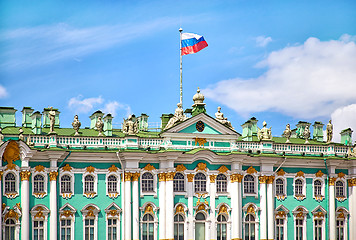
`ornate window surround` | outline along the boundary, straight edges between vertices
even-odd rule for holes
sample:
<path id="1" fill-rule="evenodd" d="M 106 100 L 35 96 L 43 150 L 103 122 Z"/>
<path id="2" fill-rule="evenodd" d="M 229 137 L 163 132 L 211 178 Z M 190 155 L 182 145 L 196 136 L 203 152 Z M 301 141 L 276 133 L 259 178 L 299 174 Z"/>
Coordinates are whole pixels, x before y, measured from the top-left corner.
<path id="1" fill-rule="evenodd" d="M 42 198 L 46 196 L 48 192 L 48 176 L 46 170 L 36 166 L 32 172 L 32 191 L 32 195 L 37 198 Z M 36 175 L 40 175 L 44 177 L 44 191 L 42 192 L 35 193 L 34 190 L 34 179 Z"/>
<path id="2" fill-rule="evenodd" d="M 95 168 L 91 166 L 87 166 L 89 167 L 86 167 L 85 171 L 82 175 L 82 181 L 83 191 L 83 195 L 87 198 L 95 198 L 93 197 L 97 196 L 98 190 L 97 191 L 98 179 L 97 172 Z M 94 192 L 85 192 L 85 177 L 87 176 L 90 175 L 94 177 Z"/>
<path id="3" fill-rule="evenodd" d="M 106 185 L 106 195 L 110 198 L 114 199 L 118 197 L 120 194 L 120 180 L 121 182 L 120 174 L 117 172 L 110 172 L 106 174 L 105 183 L 106 183 L 105 187 Z M 109 194 L 108 187 L 108 178 L 111 176 L 115 176 L 117 180 L 117 185 L 116 192 L 110 192 Z"/>
<path id="4" fill-rule="evenodd" d="M 143 226 L 142 228 L 143 222 L 143 218 L 145 214 L 150 214 L 154 219 L 154 240 L 157 240 L 158 230 L 158 223 L 157 212 L 159 208 L 154 203 L 150 202 L 145 202 L 142 207 L 140 207 L 141 212 L 140 225 L 140 236 L 142 236 L 142 232 Z"/>
<path id="5" fill-rule="evenodd" d="M 117 229 L 117 236 L 119 240 L 121 235 L 120 229 L 121 230 L 120 226 L 121 221 L 120 223 L 121 218 L 120 216 L 122 212 L 121 208 L 115 203 L 113 202 L 104 210 L 106 214 L 106 238 L 108 238 L 108 231 L 107 233 L 108 227 L 108 220 L 111 219 L 116 219 L 117 221 L 116 225 Z"/>
<path id="6" fill-rule="evenodd" d="M 299 201 L 301 201 L 305 199 L 306 197 L 306 180 L 303 172 L 303 175 L 299 175 L 299 173 L 296 173 L 298 174 L 294 177 L 293 182 L 293 192 L 294 198 L 298 200 Z M 297 195 L 295 192 L 295 188 L 296 182 L 297 180 L 301 180 L 302 182 L 302 195 Z"/>
<path id="7" fill-rule="evenodd" d="M 226 222 L 225 222 L 227 225 L 226 231 L 227 229 L 226 236 L 227 238 L 225 239 L 230 239 L 231 237 L 231 208 L 228 204 L 224 203 L 219 203 L 215 210 L 216 214 L 217 212 L 216 216 L 215 229 L 217 229 L 218 220 L 217 222 L 217 220 L 219 215 L 222 215 L 226 217 Z"/>
<path id="8" fill-rule="evenodd" d="M 325 178 L 321 176 L 315 176 L 313 179 L 313 198 L 317 201 L 322 201 L 325 197 Z M 315 193 L 315 181 L 317 181 L 318 179 L 321 183 L 321 194 L 320 196 L 316 196 Z"/>
<path id="9" fill-rule="evenodd" d="M 248 174 L 244 174 L 242 180 L 242 190 L 243 198 L 246 198 L 248 196 L 252 196 L 256 198 L 257 200 L 258 196 L 258 177 L 256 173 L 252 174 L 250 173 L 246 173 Z M 254 193 L 245 193 L 244 188 L 245 181 L 244 180 L 246 175 L 251 175 L 254 179 Z"/>
<path id="10" fill-rule="evenodd" d="M 335 181 L 334 185 L 335 189 L 335 198 L 338 200 L 336 201 L 342 202 L 346 199 L 347 193 L 347 183 L 346 179 L 342 177 L 338 177 Z M 336 185 L 338 181 L 341 181 L 343 184 L 343 191 L 344 195 L 342 196 L 336 196 L 336 191 L 337 185 Z"/>
<path id="11" fill-rule="evenodd" d="M 199 170 L 194 174 L 193 183 L 193 189 L 192 189 L 194 193 L 194 195 L 198 196 L 201 195 L 209 195 L 210 190 L 209 177 L 208 173 L 204 171 L 200 170 Z M 195 186 L 196 180 L 195 178 L 198 173 L 200 173 L 204 175 L 205 175 L 206 181 L 205 179 L 206 183 L 206 191 L 200 191 L 196 192 L 195 190 Z"/>
<path id="12" fill-rule="evenodd" d="M 7 219 L 13 219 L 15 222 L 15 239 L 18 240 L 20 239 L 20 228 L 21 224 L 20 219 L 22 215 L 22 213 L 18 205 L 15 205 L 11 210 L 9 206 L 7 206 L 4 208 L 2 214 L 3 221 L 2 226 L 5 227 L 5 223 Z M 3 239 L 5 239 L 5 231 L 2 231 Z"/>
<path id="13" fill-rule="evenodd" d="M 141 171 L 140 176 L 140 195 L 141 199 L 144 195 L 153 195 L 156 199 L 157 195 L 157 170 L 155 169 L 151 170 L 145 170 Z M 147 172 L 153 175 L 153 191 L 151 192 L 146 192 L 142 191 L 142 175 Z"/>
<path id="14" fill-rule="evenodd" d="M 98 215 L 100 212 L 100 211 L 99 207 L 94 204 L 87 204 L 86 207 L 85 205 L 81 211 L 81 212 L 83 216 L 82 218 L 83 220 L 83 240 L 85 240 L 85 220 L 90 219 L 94 219 L 94 240 L 98 240 Z"/>
<path id="15" fill-rule="evenodd" d="M 215 183 L 216 195 L 217 196 L 228 196 L 229 198 L 230 194 L 230 177 L 227 173 L 223 173 L 221 172 L 216 175 Z M 217 189 L 217 177 L 220 175 L 224 175 L 226 178 L 226 190 L 227 188 L 226 192 L 218 192 Z"/>
<path id="16" fill-rule="evenodd" d="M 349 211 L 344 207 L 338 207 L 336 210 L 336 220 L 343 220 L 344 222 L 344 239 L 348 239 L 348 219 Z"/>
<path id="17" fill-rule="evenodd" d="M 70 171 L 63 171 L 61 170 L 59 174 L 59 188 L 60 194 L 62 197 L 63 198 L 69 199 L 74 195 L 74 191 L 75 177 L 74 173 Z M 71 187 L 71 192 L 69 193 L 62 193 L 62 189 L 61 185 L 62 181 L 62 177 L 65 175 L 67 175 L 71 177 L 71 183 L 70 181 Z"/>
<path id="18" fill-rule="evenodd" d="M 4 171 L 2 176 L 3 176 L 2 182 L 3 186 L 3 196 L 5 196 L 10 199 L 13 199 L 19 196 L 19 184 L 20 180 L 19 171 L 20 169 L 16 164 L 15 167 L 12 169 L 5 168 L 7 169 Z M 5 190 L 5 178 L 8 173 L 12 173 L 14 175 L 15 179 L 15 192 L 10 193 L 6 193 Z"/>
<path id="19" fill-rule="evenodd" d="M 75 226 L 75 214 L 77 210 L 71 205 L 68 202 L 59 209 L 59 226 L 61 226 L 61 220 L 71 220 L 71 240 L 74 240 L 75 238 L 74 234 L 75 234 L 74 228 Z M 59 227 L 59 231 L 61 228 L 62 227 Z M 60 232 L 59 233 L 60 235 Z"/>
<path id="20" fill-rule="evenodd" d="M 46 206 L 42 204 L 38 204 L 33 207 L 30 212 L 32 219 L 32 239 L 34 239 L 34 222 L 37 220 L 42 220 L 44 223 L 43 227 L 44 231 L 44 240 L 47 240 L 47 229 L 48 215 L 50 212 L 50 211 Z"/>
<path id="21" fill-rule="evenodd" d="M 327 212 L 324 208 L 319 205 L 311 212 L 313 215 L 313 238 L 316 239 L 315 232 L 315 220 L 322 220 L 322 240 L 324 240 L 326 239 L 325 223 L 326 219 L 325 217 L 327 213 Z"/>
<path id="22" fill-rule="evenodd" d="M 174 195 L 183 195 L 187 196 L 187 190 L 188 182 L 187 184 L 188 179 L 187 177 L 187 173 L 182 171 L 178 171 L 180 172 L 176 172 L 175 177 L 177 173 L 178 175 L 178 173 L 183 175 L 184 177 L 184 191 L 179 192 L 173 191 L 174 193 Z M 174 178 L 173 181 L 175 180 Z"/>
<path id="23" fill-rule="evenodd" d="M 257 206 L 257 205 L 251 202 L 247 203 L 246 203 L 242 209 L 243 211 L 243 217 L 242 222 L 243 226 L 243 233 L 245 233 L 245 227 L 246 217 L 248 214 L 252 214 L 254 216 L 255 220 L 255 236 L 259 236 L 259 224 L 258 211 L 260 211 L 260 210 Z"/>
<path id="24" fill-rule="evenodd" d="M 284 205 L 280 205 L 275 209 L 274 214 L 275 212 L 275 219 L 282 219 L 284 220 L 283 225 L 283 233 L 284 239 L 282 240 L 288 240 L 288 217 L 289 211 Z M 275 234 L 277 233 L 276 228 L 276 223 L 275 226 Z M 277 237 L 275 236 L 274 236 L 275 238 Z"/>
<path id="25" fill-rule="evenodd" d="M 274 187 L 275 195 L 278 200 L 281 201 L 285 200 L 286 197 L 287 199 L 287 178 L 284 176 L 278 176 L 277 178 L 276 176 L 274 183 L 273 181 Z M 276 183 L 278 179 L 281 179 L 283 182 L 283 194 L 278 194 L 277 196 L 277 190 Z"/>
<path id="26" fill-rule="evenodd" d="M 188 236 L 188 230 L 187 226 L 188 222 L 188 210 L 187 206 L 183 203 L 176 203 L 174 207 L 174 217 L 178 214 L 182 215 L 184 219 L 184 236 Z"/>
<path id="27" fill-rule="evenodd" d="M 292 212 L 292 213 L 294 217 L 294 229 L 296 229 L 296 220 L 303 220 L 303 239 L 307 239 L 306 230 L 306 218 L 308 213 L 309 213 L 307 209 L 303 206 L 297 206 Z M 294 239 L 296 238 L 296 234 L 294 230 Z"/>

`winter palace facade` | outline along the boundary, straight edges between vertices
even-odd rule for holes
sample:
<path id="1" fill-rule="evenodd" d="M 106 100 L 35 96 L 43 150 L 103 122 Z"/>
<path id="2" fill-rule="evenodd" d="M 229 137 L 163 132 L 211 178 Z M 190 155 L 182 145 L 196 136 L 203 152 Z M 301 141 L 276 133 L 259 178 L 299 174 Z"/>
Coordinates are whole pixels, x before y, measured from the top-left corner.
<path id="1" fill-rule="evenodd" d="M 241 135 L 223 115 L 220 108 L 212 117 L 206 113 L 203 95 L 198 91 L 194 98 L 192 108 L 184 111 L 179 103 L 174 115 L 163 113 L 160 131 L 148 131 L 147 115 L 131 116 L 124 121 L 121 129 L 112 128 L 112 116 L 98 111 L 92 114 L 90 127 L 81 127 L 78 116 L 74 117 L 73 128 L 60 128 L 58 109 L 46 108 L 41 113 L 25 106 L 22 111 L 22 126 L 16 126 L 15 109 L 10 107 L 0 107 L 0 145 L 1 217 L 2 239 L 63 240 L 81 239 L 86 240 L 203 240 L 240 240 L 275 239 L 356 240 L 356 149 L 352 144 L 352 129 L 346 129 L 341 132 L 341 143 L 332 142 L 333 131 L 331 122 L 325 127 L 321 122 L 311 123 L 300 121 L 293 130 L 288 126 L 281 137 L 272 136 L 270 127 L 254 118 L 243 123 Z M 326 127 L 327 141 L 323 136 Z"/>

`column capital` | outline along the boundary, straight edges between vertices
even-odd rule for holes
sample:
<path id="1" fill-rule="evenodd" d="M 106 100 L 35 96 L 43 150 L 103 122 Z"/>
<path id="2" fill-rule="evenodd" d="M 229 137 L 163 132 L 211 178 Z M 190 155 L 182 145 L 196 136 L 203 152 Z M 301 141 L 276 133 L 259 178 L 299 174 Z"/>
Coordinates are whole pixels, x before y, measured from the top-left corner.
<path id="1" fill-rule="evenodd" d="M 130 174 L 132 175 L 132 181 L 138 181 L 139 177 L 140 177 L 140 173 L 138 172 Z"/>
<path id="2" fill-rule="evenodd" d="M 210 183 L 215 183 L 216 177 L 218 176 L 214 175 L 209 175 L 210 181 Z"/>
<path id="3" fill-rule="evenodd" d="M 258 179 L 259 179 L 259 183 L 262 184 L 266 184 L 267 180 L 268 177 L 266 176 L 259 176 Z"/>
<path id="4" fill-rule="evenodd" d="M 29 181 L 29 180 L 31 173 L 30 171 L 22 171 L 21 173 L 20 171 L 21 181 Z"/>
<path id="5" fill-rule="evenodd" d="M 330 186 L 334 186 L 336 179 L 335 177 L 331 177 L 330 179 L 329 177 L 329 184 Z"/>
<path id="6" fill-rule="evenodd" d="M 166 173 L 166 181 L 173 181 L 175 174 L 175 172 L 170 172 Z"/>
<path id="7" fill-rule="evenodd" d="M 266 180 L 267 184 L 273 184 L 273 182 L 275 178 L 275 176 L 266 176 Z"/>
<path id="8" fill-rule="evenodd" d="M 348 179 L 349 188 L 350 187 L 356 186 L 356 178 L 351 178 L 353 179 Z"/>
<path id="9" fill-rule="evenodd" d="M 159 182 L 166 181 L 166 175 L 168 174 L 164 173 L 160 173 L 158 174 Z"/>
<path id="10" fill-rule="evenodd" d="M 50 181 L 56 181 L 57 180 L 58 172 L 54 171 L 53 171 L 49 173 Z"/>
<path id="11" fill-rule="evenodd" d="M 194 174 L 187 174 L 188 182 L 193 182 L 194 176 Z"/>
<path id="12" fill-rule="evenodd" d="M 235 182 L 242 182 L 243 175 L 239 174 L 234 174 L 230 175 L 230 178 L 232 183 Z"/>
<path id="13" fill-rule="evenodd" d="M 131 181 L 132 173 L 128 172 L 125 172 L 124 175 L 124 181 Z"/>

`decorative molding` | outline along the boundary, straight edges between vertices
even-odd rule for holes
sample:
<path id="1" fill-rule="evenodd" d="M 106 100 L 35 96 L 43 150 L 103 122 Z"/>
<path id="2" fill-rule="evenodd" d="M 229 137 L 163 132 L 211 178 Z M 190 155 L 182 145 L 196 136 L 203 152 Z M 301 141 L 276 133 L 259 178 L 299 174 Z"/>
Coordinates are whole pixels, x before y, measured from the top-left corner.
<path id="1" fill-rule="evenodd" d="M 275 218 L 285 218 L 287 214 L 285 213 L 287 212 L 280 210 L 282 211 L 278 211 L 275 215 Z"/>
<path id="2" fill-rule="evenodd" d="M 175 172 L 170 172 L 166 173 L 166 181 L 173 181 L 175 174 Z"/>
<path id="3" fill-rule="evenodd" d="M 3 171 L 0 171 L 0 183 L 2 181 Z"/>
<path id="4" fill-rule="evenodd" d="M 144 214 L 149 213 L 150 213 L 154 214 L 152 205 L 151 204 L 147 204 L 144 211 Z"/>
<path id="5" fill-rule="evenodd" d="M 259 183 L 262 184 L 266 184 L 267 180 L 267 176 L 259 176 L 258 179 L 259 179 Z"/>
<path id="6" fill-rule="evenodd" d="M 144 170 L 149 171 L 155 170 L 156 168 L 152 165 L 148 163 L 144 168 Z"/>
<path id="7" fill-rule="evenodd" d="M 4 218 L 4 222 L 5 221 L 10 218 L 15 218 L 17 222 L 19 219 L 19 214 L 15 211 L 12 209 L 11 209 L 5 214 Z"/>
<path id="8" fill-rule="evenodd" d="M 273 184 L 273 182 L 275 178 L 274 176 L 266 176 L 266 180 L 267 184 Z"/>
<path id="9" fill-rule="evenodd" d="M 287 173 L 282 169 L 280 169 L 277 173 L 278 176 L 283 176 Z"/>
<path id="10" fill-rule="evenodd" d="M 45 168 L 45 167 L 41 165 L 37 165 L 36 167 L 35 165 L 35 171 L 38 172 L 44 172 Z"/>
<path id="11" fill-rule="evenodd" d="M 323 177 L 324 173 L 320 170 L 316 173 L 315 172 L 315 176 L 320 178 Z"/>
<path id="12" fill-rule="evenodd" d="M 88 198 L 90 199 L 95 197 L 96 196 L 96 192 L 84 192 L 83 194 Z"/>
<path id="13" fill-rule="evenodd" d="M 194 174 L 187 174 L 188 183 L 189 182 L 193 182 L 194 176 Z"/>
<path id="14" fill-rule="evenodd" d="M 95 169 L 93 166 L 88 166 L 86 169 L 87 172 L 92 173 L 96 170 Z"/>
<path id="15" fill-rule="evenodd" d="M 301 177 L 305 178 L 305 175 L 303 171 L 300 171 L 296 173 L 296 177 Z"/>
<path id="16" fill-rule="evenodd" d="M 159 182 L 166 181 L 166 173 L 160 173 L 158 174 Z"/>
<path id="17" fill-rule="evenodd" d="M 58 172 L 53 171 L 49 173 L 50 181 L 56 181 L 57 180 Z"/>
<path id="18" fill-rule="evenodd" d="M 60 216 L 62 216 L 66 218 L 68 218 L 74 216 L 74 213 L 70 210 L 64 210 L 63 213 L 60 214 Z"/>
<path id="19" fill-rule="evenodd" d="M 313 216 L 316 218 L 324 218 L 324 216 L 325 216 L 323 212 L 319 211 L 314 213 L 313 212 Z"/>
<path id="20" fill-rule="evenodd" d="M 131 174 L 132 178 L 132 181 L 138 181 L 139 177 L 140 177 L 140 173 L 138 172 L 133 173 Z"/>
<path id="21" fill-rule="evenodd" d="M 356 178 L 351 178 L 353 179 L 348 179 L 348 183 L 349 187 L 352 187 L 356 186 Z"/>
<path id="22" fill-rule="evenodd" d="M 71 172 L 72 168 L 69 164 L 66 164 L 62 169 L 63 171 L 67 171 Z"/>
<path id="23" fill-rule="evenodd" d="M 107 171 L 112 172 L 117 172 L 118 170 L 118 168 L 114 165 L 113 165 L 107 169 L 109 170 Z"/>
<path id="24" fill-rule="evenodd" d="M 331 177 L 330 179 L 329 177 L 329 184 L 330 186 L 334 186 L 336 179 L 335 177 Z"/>
<path id="25" fill-rule="evenodd" d="M 219 207 L 218 215 L 223 214 L 221 213 L 228 215 L 228 213 L 227 208 L 225 204 L 224 204 L 222 205 L 221 205 L 220 209 Z"/>
<path id="26" fill-rule="evenodd" d="M 36 192 L 38 193 L 33 193 L 33 195 L 37 198 L 42 198 L 48 194 L 45 192 Z"/>
<path id="27" fill-rule="evenodd" d="M 301 194 L 302 195 L 295 195 L 294 197 L 299 201 L 301 201 L 305 199 L 305 195 Z"/>
<path id="28" fill-rule="evenodd" d="M 176 171 L 181 172 L 186 170 L 187 168 L 182 164 L 176 166 Z"/>
<path id="29" fill-rule="evenodd" d="M 215 183 L 216 177 L 218 176 L 214 175 L 209 175 L 210 181 L 211 183 Z"/>
<path id="30" fill-rule="evenodd" d="M 239 174 L 234 174 L 230 175 L 231 182 L 234 183 L 232 182 L 237 182 L 241 183 L 242 181 L 243 175 Z"/>
<path id="31" fill-rule="evenodd" d="M 29 181 L 29 180 L 31 173 L 30 171 L 22 171 L 21 173 L 20 171 L 21 181 Z"/>
<path id="32" fill-rule="evenodd" d="M 276 196 L 277 200 L 282 201 L 286 198 L 286 194 L 277 194 Z"/>
<path id="33" fill-rule="evenodd" d="M 201 170 L 199 171 L 205 171 L 206 173 L 207 166 L 206 168 L 206 163 L 201 162 L 197 164 L 197 166 L 195 170 L 197 171 Z"/>
<path id="34" fill-rule="evenodd" d="M 198 143 L 199 146 L 205 146 L 203 145 L 207 142 L 206 138 L 196 138 L 198 137 L 194 138 L 195 142 L 195 147 Z"/>
<path id="35" fill-rule="evenodd" d="M 218 168 L 219 173 L 225 173 L 230 170 L 224 165 L 222 165 L 222 166 Z"/>
<path id="36" fill-rule="evenodd" d="M 5 168 L 7 169 L 5 170 L 15 170 L 16 168 L 18 166 L 13 163 L 11 162 L 7 164 Z"/>
<path id="37" fill-rule="evenodd" d="M 184 206 L 181 204 L 180 204 L 176 206 L 176 209 L 175 214 L 179 213 L 183 213 L 181 214 L 185 215 Z"/>
<path id="38" fill-rule="evenodd" d="M 251 203 L 247 208 L 247 213 L 250 213 L 255 214 L 255 209 L 253 205 Z"/>
<path id="39" fill-rule="evenodd" d="M 258 172 L 257 171 L 254 167 L 250 166 L 246 171 L 246 173 L 250 174 L 254 174 Z"/>
<path id="40" fill-rule="evenodd" d="M 72 197 L 73 193 L 62 193 L 61 196 L 62 194 L 62 198 L 69 199 Z"/>
<path id="41" fill-rule="evenodd" d="M 342 173 L 344 172 L 339 172 L 338 174 L 338 178 L 344 178 L 346 174 Z"/>

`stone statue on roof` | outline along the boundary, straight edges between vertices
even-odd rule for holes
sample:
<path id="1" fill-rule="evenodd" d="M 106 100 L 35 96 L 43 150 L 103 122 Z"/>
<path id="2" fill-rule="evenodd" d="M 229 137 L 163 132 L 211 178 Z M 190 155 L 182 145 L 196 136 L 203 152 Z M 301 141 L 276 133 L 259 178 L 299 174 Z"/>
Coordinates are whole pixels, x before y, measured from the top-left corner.
<path id="1" fill-rule="evenodd" d="M 283 133 L 283 135 L 287 138 L 286 143 L 290 143 L 290 139 L 292 132 L 290 128 L 290 124 L 288 124 L 287 123 L 286 128 Z"/>
<path id="2" fill-rule="evenodd" d="M 263 124 L 263 128 L 262 129 L 258 128 L 257 136 L 259 140 L 272 140 L 271 127 L 269 128 L 265 127 L 267 126 L 267 124 L 264 120 Z"/>
<path id="3" fill-rule="evenodd" d="M 331 120 L 329 120 L 329 122 L 326 127 L 327 139 L 327 143 L 330 143 L 332 139 L 333 135 L 333 126 L 331 122 Z"/>
<path id="4" fill-rule="evenodd" d="M 0 126 L 0 146 L 3 142 L 4 136 L 2 133 L 2 129 Z"/>
<path id="5" fill-rule="evenodd" d="M 122 132 L 129 135 L 133 135 L 138 133 L 138 123 L 137 118 L 134 122 L 132 115 L 129 115 L 128 119 L 124 119 L 123 125 Z"/>
<path id="6" fill-rule="evenodd" d="M 76 115 L 75 114 L 74 119 L 72 123 L 73 128 L 75 131 L 74 137 L 75 136 L 79 136 L 79 132 L 78 132 L 81 125 L 81 124 L 78 118 L 78 115 Z"/>
<path id="7" fill-rule="evenodd" d="M 347 155 L 349 157 L 356 157 L 356 141 L 353 147 L 354 148 L 350 147 L 348 148 Z"/>
<path id="8" fill-rule="evenodd" d="M 311 134 L 309 128 L 309 127 L 307 124 L 303 133 L 303 136 L 305 140 L 305 144 L 309 143 L 308 139 L 309 139 Z"/>
<path id="9" fill-rule="evenodd" d="M 178 103 L 175 112 L 174 116 L 169 120 L 164 130 L 171 128 L 175 123 L 181 122 L 187 119 L 187 118 L 184 114 L 183 108 L 181 103 Z"/>
<path id="10" fill-rule="evenodd" d="M 229 128 L 233 129 L 233 128 L 230 121 L 227 120 L 227 118 L 225 118 L 223 113 L 221 112 L 221 108 L 220 106 L 216 109 L 218 110 L 215 114 L 215 119 L 223 124 L 228 126 Z"/>
<path id="11" fill-rule="evenodd" d="M 22 128 L 19 128 L 19 139 L 23 141 L 24 141 L 24 137 L 23 132 L 24 132 Z"/>
<path id="12" fill-rule="evenodd" d="M 102 134 L 104 124 L 101 117 L 99 116 L 95 126 L 96 126 L 98 132 L 99 132 L 98 136 L 103 136 L 103 132 Z"/>
<path id="13" fill-rule="evenodd" d="M 53 107 L 50 107 L 50 111 L 48 113 L 49 118 L 50 122 L 50 132 L 48 133 L 55 133 L 54 129 L 55 121 L 56 111 L 53 110 Z"/>

